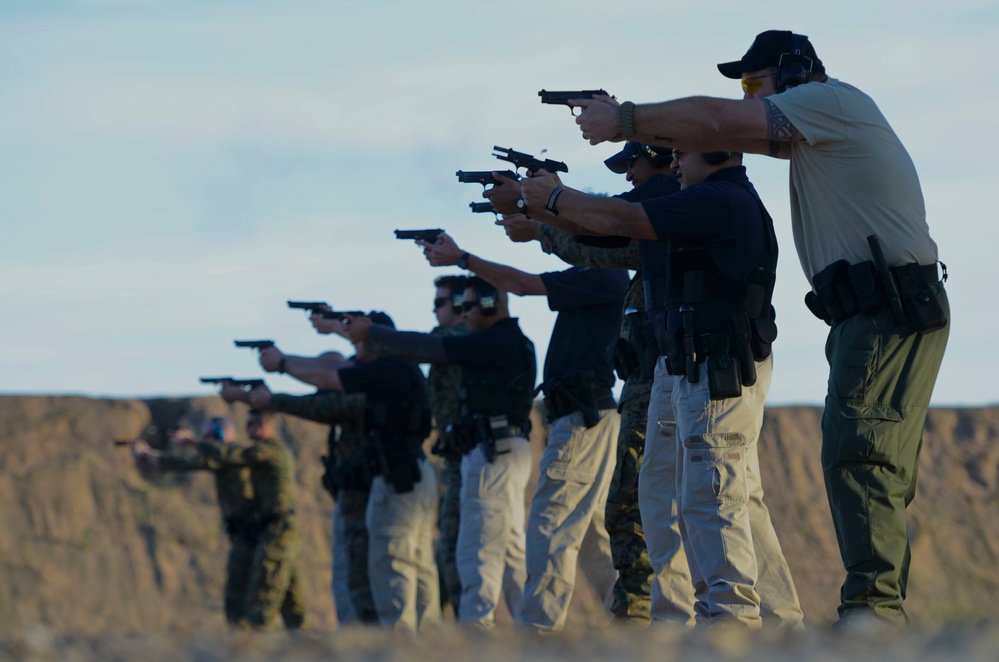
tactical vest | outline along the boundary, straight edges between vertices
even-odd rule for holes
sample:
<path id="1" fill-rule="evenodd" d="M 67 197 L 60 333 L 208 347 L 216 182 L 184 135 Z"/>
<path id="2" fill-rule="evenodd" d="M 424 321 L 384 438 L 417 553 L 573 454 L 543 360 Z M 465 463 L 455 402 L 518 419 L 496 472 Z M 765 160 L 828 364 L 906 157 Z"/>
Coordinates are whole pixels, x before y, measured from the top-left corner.
<path id="1" fill-rule="evenodd" d="M 719 399 L 741 395 L 741 386 L 750 386 L 756 382 L 755 361 L 762 361 L 770 355 L 771 345 L 777 334 L 772 303 L 778 252 L 772 220 L 755 194 L 767 231 L 769 248 L 739 279 L 726 275 L 702 243 L 690 240 L 671 239 L 666 246 L 666 270 L 655 276 L 644 270 L 646 303 L 660 349 L 667 358 L 667 370 L 674 375 L 686 375 L 689 381 L 697 382 L 697 365 L 708 360 L 712 398 Z"/>
<path id="2" fill-rule="evenodd" d="M 396 493 L 412 492 L 414 484 L 422 479 L 418 461 L 423 457 L 422 444 L 431 431 L 431 416 L 425 379 L 416 364 L 409 361 L 397 360 L 409 370 L 413 387 L 402 399 L 378 400 L 367 396 L 365 410 L 365 429 L 369 440 L 367 454 L 373 475 L 383 475 L 386 481 L 393 486 Z"/>
<path id="3" fill-rule="evenodd" d="M 522 430 L 530 430 L 530 414 L 533 402 L 534 382 L 537 372 L 534 343 L 518 330 L 518 344 L 526 368 L 509 381 L 504 380 L 497 370 L 463 365 L 462 371 L 461 404 L 461 420 L 464 425 L 476 414 L 484 414 L 488 416 L 506 416 L 510 425 L 515 426 Z"/>

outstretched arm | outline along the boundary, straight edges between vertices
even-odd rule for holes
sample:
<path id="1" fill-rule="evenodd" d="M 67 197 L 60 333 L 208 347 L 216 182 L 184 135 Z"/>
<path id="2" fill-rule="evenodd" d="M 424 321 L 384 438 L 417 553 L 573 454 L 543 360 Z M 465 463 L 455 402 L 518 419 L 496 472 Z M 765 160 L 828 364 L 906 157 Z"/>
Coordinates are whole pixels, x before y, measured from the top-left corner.
<path id="1" fill-rule="evenodd" d="M 784 143 L 801 139 L 800 134 L 774 105 L 765 99 L 751 99 L 737 100 L 698 96 L 651 104 L 635 104 L 632 113 L 634 134 L 625 138 L 621 131 L 621 108 L 602 99 L 580 100 L 575 105 L 583 109 L 576 120 L 584 137 L 593 144 L 609 141 L 633 140 L 672 147 L 686 151 L 709 151 L 726 150 L 785 157 L 790 151 Z"/>
<path id="2" fill-rule="evenodd" d="M 489 261 L 470 254 L 467 263 L 468 269 L 499 288 L 521 296 L 530 295 L 546 295 L 547 291 L 540 276 L 528 273 L 509 266 Z M 446 233 L 442 233 L 435 244 L 423 242 L 425 255 L 432 266 L 448 266 L 457 264 L 458 259 L 465 253 Z"/>
<path id="3" fill-rule="evenodd" d="M 562 188 L 553 205 L 559 218 L 569 219 L 597 234 L 621 236 L 642 239 L 656 239 L 656 234 L 641 204 L 627 202 L 618 198 L 589 195 L 573 189 L 556 186 L 553 179 L 543 176 L 522 179 L 521 183 L 523 196 L 529 208 L 543 208 L 552 203 L 553 195 L 557 188 Z M 546 222 L 544 217 L 538 219 Z"/>

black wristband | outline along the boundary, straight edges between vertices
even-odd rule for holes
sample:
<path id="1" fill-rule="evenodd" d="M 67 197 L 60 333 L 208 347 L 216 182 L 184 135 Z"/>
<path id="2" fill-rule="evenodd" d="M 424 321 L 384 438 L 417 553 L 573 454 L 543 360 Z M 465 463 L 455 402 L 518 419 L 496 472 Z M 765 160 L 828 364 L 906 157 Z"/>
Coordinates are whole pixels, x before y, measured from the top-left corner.
<path id="1" fill-rule="evenodd" d="M 460 268 L 464 270 L 468 270 L 468 262 L 470 255 L 467 251 L 460 256 L 456 262 L 456 265 Z"/>
<path id="2" fill-rule="evenodd" d="M 282 373 L 280 374 L 285 374 L 285 369 L 286 357 L 282 357 L 277 367 L 277 372 Z"/>
<path id="3" fill-rule="evenodd" d="M 553 191 L 545 207 L 545 209 L 557 217 L 559 213 L 555 207 L 555 203 L 558 197 L 564 190 L 560 187 L 556 187 Z"/>

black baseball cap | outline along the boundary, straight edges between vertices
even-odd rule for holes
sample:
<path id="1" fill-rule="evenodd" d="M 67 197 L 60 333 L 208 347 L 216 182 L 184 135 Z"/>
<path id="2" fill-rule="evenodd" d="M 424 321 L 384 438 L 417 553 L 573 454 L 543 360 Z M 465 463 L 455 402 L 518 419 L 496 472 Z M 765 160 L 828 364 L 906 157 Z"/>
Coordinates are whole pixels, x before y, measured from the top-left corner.
<path id="1" fill-rule="evenodd" d="M 744 72 L 755 71 L 779 66 L 781 55 L 792 52 L 793 37 L 794 33 L 787 30 L 770 30 L 758 34 L 750 48 L 741 60 L 718 64 L 718 69 L 725 77 L 739 80 Z M 800 54 L 813 60 L 812 72 L 817 73 L 825 73 L 824 67 L 817 56 L 811 43 L 805 38 L 805 52 Z"/>
<path id="2" fill-rule="evenodd" d="M 605 160 L 605 165 L 613 172 L 620 174 L 626 173 L 628 161 L 643 154 L 655 163 L 657 168 L 668 164 L 671 160 L 672 148 L 644 144 L 636 141 L 628 141 L 621 151 Z M 665 158 L 665 164 L 661 163 Z"/>
<path id="3" fill-rule="evenodd" d="M 619 174 L 623 174 L 627 172 L 627 162 L 641 153 L 639 143 L 635 141 L 628 141 L 621 151 L 605 160 L 604 163 L 612 172 Z"/>

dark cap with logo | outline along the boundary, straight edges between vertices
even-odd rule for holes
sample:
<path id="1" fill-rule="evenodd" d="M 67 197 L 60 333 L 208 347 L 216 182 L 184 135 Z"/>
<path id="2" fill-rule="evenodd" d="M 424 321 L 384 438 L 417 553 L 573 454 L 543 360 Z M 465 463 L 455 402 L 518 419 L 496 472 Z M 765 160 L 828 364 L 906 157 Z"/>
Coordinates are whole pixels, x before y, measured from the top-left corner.
<path id="1" fill-rule="evenodd" d="M 629 140 L 621 151 L 605 160 L 605 165 L 613 172 L 620 174 L 627 173 L 628 161 L 641 155 L 648 157 L 657 168 L 668 166 L 672 158 L 672 149 L 668 148 L 645 144 Z"/>
<path id="2" fill-rule="evenodd" d="M 793 53 L 794 33 L 786 30 L 770 30 L 758 34 L 750 48 L 741 60 L 718 64 L 718 69 L 725 77 L 739 80 L 744 72 L 750 72 L 779 66 L 782 54 Z M 812 59 L 812 72 L 817 73 L 825 73 L 824 67 L 817 56 L 811 43 L 803 36 L 805 45 L 804 51 L 798 55 Z"/>

